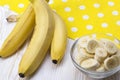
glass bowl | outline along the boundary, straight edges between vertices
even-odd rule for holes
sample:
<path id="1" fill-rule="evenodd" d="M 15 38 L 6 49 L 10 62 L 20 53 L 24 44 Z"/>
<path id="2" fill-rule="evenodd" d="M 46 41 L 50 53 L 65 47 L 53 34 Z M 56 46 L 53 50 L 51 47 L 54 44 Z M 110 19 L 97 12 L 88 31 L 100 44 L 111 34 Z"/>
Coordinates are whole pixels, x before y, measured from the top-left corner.
<path id="1" fill-rule="evenodd" d="M 72 61 L 74 65 L 77 69 L 85 74 L 90 77 L 99 79 L 104 78 L 110 76 L 114 74 L 120 70 L 120 66 L 117 67 L 113 69 L 108 71 L 102 72 L 91 71 L 83 68 L 77 63 L 76 58 L 77 53 L 78 55 L 77 46 L 78 40 L 83 37 L 88 36 L 92 37 L 93 38 L 100 39 L 104 38 L 108 39 L 112 41 L 120 48 L 120 44 L 119 40 L 110 34 L 102 34 L 98 33 L 100 34 L 91 34 L 83 36 L 75 40 L 75 41 L 72 46 L 70 54 Z"/>

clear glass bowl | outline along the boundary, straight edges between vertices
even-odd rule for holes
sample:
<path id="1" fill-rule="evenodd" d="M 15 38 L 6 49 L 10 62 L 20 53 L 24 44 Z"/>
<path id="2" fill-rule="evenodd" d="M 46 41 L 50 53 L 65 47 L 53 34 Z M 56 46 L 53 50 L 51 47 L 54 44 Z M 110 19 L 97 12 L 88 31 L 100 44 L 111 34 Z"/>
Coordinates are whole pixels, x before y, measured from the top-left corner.
<path id="1" fill-rule="evenodd" d="M 109 71 L 102 72 L 90 71 L 83 68 L 78 64 L 76 60 L 76 56 L 78 53 L 77 49 L 77 45 L 78 41 L 81 37 L 77 39 L 76 39 L 72 46 L 70 55 L 73 63 L 74 65 L 77 69 L 85 74 L 90 77 L 100 79 L 100 78 L 104 78 L 110 76 L 114 74 L 120 70 L 120 66 L 117 67 Z M 102 34 L 98 33 L 100 34 L 92 34 L 86 35 L 84 36 L 88 36 L 99 39 L 104 38 L 109 39 L 115 43 L 119 48 L 120 44 L 119 40 L 110 34 Z"/>

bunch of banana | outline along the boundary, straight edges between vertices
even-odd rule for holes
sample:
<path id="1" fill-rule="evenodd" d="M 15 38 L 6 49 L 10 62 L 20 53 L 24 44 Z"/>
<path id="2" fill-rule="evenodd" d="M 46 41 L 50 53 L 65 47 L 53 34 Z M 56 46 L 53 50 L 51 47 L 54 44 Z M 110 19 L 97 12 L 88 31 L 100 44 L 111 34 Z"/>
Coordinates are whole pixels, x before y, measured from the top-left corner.
<path id="1" fill-rule="evenodd" d="M 25 41 L 31 34 L 34 28 L 35 24 L 35 16 L 32 6 L 32 4 L 29 5 L 29 6 L 20 18 L 12 32 L 11 32 L 7 38 L 4 42 L 1 49 L 0 50 L 0 56 L 3 57 L 7 57 L 11 55 L 17 51 Z"/>
<path id="2" fill-rule="evenodd" d="M 89 37 L 86 37 L 82 38 L 83 40 L 80 39 L 78 42 L 77 47 L 78 53 L 79 53 L 76 58 L 77 63 L 81 65 L 80 66 L 86 69 L 91 70 L 96 70 L 98 72 L 103 72 L 107 70 L 110 70 L 120 65 L 120 50 L 112 41 L 105 39 L 100 40 L 92 39 Z M 83 45 L 85 44 L 87 46 L 84 46 L 84 47 L 80 45 L 84 44 Z"/>
<path id="3" fill-rule="evenodd" d="M 52 62 L 56 64 L 60 62 L 64 55 L 66 47 L 67 41 L 67 31 L 65 27 L 65 24 L 61 17 L 55 12 L 51 10 L 51 9 L 47 3 L 46 1 L 50 1 L 48 0 L 30 0 L 31 3 L 24 13 L 20 18 L 12 32 L 10 34 L 4 42 L 0 51 L 0 56 L 3 57 L 7 57 L 11 55 L 16 52 L 30 35 L 33 31 L 33 34 L 31 38 L 30 42 L 21 60 L 19 66 L 19 76 L 22 77 L 28 76 L 34 73 L 38 68 L 44 59 L 47 52 L 51 43 L 51 54 Z M 7 18 L 8 22 L 13 22 L 17 21 L 17 16 L 16 15 L 12 15 Z M 15 17 L 16 19 L 14 19 Z M 55 31 L 54 29 L 55 27 Z M 34 28 L 34 32 L 33 30 Z"/>

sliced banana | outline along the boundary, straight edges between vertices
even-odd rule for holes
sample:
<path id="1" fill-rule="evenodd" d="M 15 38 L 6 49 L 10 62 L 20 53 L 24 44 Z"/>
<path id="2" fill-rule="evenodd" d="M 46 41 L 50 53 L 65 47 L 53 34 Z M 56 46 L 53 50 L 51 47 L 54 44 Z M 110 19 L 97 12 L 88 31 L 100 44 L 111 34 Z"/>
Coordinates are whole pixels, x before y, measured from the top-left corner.
<path id="1" fill-rule="evenodd" d="M 120 59 L 120 49 L 118 49 L 115 55 L 117 55 Z"/>
<path id="2" fill-rule="evenodd" d="M 101 66 L 95 70 L 98 72 L 105 72 L 106 71 L 104 65 L 105 64 L 101 64 Z"/>
<path id="3" fill-rule="evenodd" d="M 103 48 L 96 48 L 95 53 L 95 59 L 99 61 L 99 62 L 103 62 L 104 60 L 107 56 L 108 55 L 106 50 Z"/>
<path id="4" fill-rule="evenodd" d="M 78 51 L 78 53 L 77 58 L 76 58 L 78 63 L 80 64 L 83 60 L 90 58 L 93 58 L 95 56 L 93 55 L 88 53 L 84 48 L 80 48 Z"/>
<path id="5" fill-rule="evenodd" d="M 78 41 L 78 46 L 77 44 L 78 49 L 82 47 L 83 48 L 85 48 L 87 46 L 87 42 L 90 38 L 90 36 L 84 36 L 86 37 L 81 37 Z"/>
<path id="6" fill-rule="evenodd" d="M 86 49 L 89 53 L 94 54 L 96 49 L 99 45 L 98 41 L 94 39 L 90 39 L 87 43 Z"/>
<path id="7" fill-rule="evenodd" d="M 94 58 L 95 59 L 99 62 L 102 63 L 103 59 L 102 61 L 101 58 L 97 58 L 99 57 L 95 55 Z"/>
<path id="8" fill-rule="evenodd" d="M 86 60 L 87 59 L 89 58 L 87 57 L 81 56 L 80 53 L 78 57 L 76 57 L 76 62 L 80 65 L 82 61 Z"/>
<path id="9" fill-rule="evenodd" d="M 83 37 L 79 39 L 77 48 L 78 50 L 79 56 L 77 56 L 77 61 L 81 67 L 82 67 L 88 70 L 91 70 L 99 72 L 105 72 L 106 70 L 110 70 L 120 65 L 120 50 L 115 43 L 110 40 L 106 39 L 102 38 L 104 39 L 97 40 L 92 38 L 89 37 L 91 36 L 86 36 L 88 37 Z"/>
<path id="10" fill-rule="evenodd" d="M 120 64 L 120 49 L 118 49 L 115 55 L 118 57 L 119 61 Z"/>
<path id="11" fill-rule="evenodd" d="M 105 58 L 104 65 L 106 70 L 110 70 L 118 66 L 119 66 L 119 59 L 117 55 L 113 55 L 113 56 L 106 59 Z"/>
<path id="12" fill-rule="evenodd" d="M 85 57 L 92 58 L 94 57 L 94 55 L 87 52 L 85 48 L 80 48 L 78 51 L 81 55 Z"/>
<path id="13" fill-rule="evenodd" d="M 87 59 L 83 61 L 82 60 L 81 67 L 82 67 L 89 70 L 96 70 L 100 65 L 98 61 L 92 58 L 88 58 L 90 59 Z"/>
<path id="14" fill-rule="evenodd" d="M 114 43 L 110 41 L 106 41 L 104 47 L 110 55 L 112 55 L 116 53 L 117 51 L 117 47 Z"/>
<path id="15" fill-rule="evenodd" d="M 100 41 L 98 41 L 98 44 L 100 48 L 104 48 L 104 43 Z"/>
<path id="16" fill-rule="evenodd" d="M 110 40 L 103 38 L 99 40 L 101 41 L 99 42 L 102 42 L 104 44 L 109 41 L 110 41 Z"/>

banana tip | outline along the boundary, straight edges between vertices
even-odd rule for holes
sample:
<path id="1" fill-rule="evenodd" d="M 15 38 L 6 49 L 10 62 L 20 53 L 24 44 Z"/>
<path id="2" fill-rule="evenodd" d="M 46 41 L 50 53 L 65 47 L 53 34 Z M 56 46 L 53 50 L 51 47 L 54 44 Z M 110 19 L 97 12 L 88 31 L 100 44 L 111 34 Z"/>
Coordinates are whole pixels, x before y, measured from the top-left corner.
<path id="1" fill-rule="evenodd" d="M 58 61 L 57 60 L 53 60 L 51 61 L 55 64 L 57 64 Z"/>
<path id="2" fill-rule="evenodd" d="M 22 79 L 23 78 L 25 77 L 23 73 L 19 73 L 19 75 Z"/>

